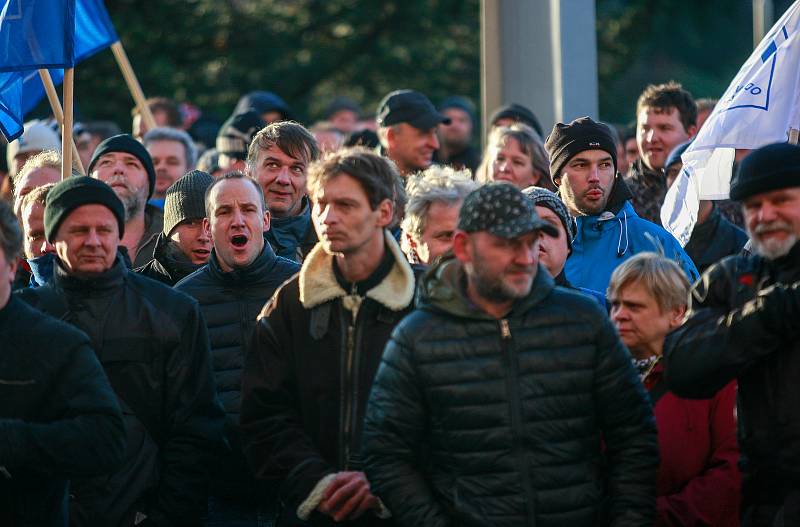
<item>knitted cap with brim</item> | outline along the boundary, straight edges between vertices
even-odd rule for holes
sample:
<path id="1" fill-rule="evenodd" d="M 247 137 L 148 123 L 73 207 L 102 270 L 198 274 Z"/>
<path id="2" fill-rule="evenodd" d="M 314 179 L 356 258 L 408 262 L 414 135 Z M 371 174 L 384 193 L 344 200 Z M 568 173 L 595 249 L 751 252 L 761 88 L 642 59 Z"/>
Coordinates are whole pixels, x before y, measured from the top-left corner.
<path id="1" fill-rule="evenodd" d="M 48 242 L 54 243 L 59 227 L 68 216 L 76 209 L 84 205 L 97 204 L 107 207 L 115 217 L 118 223 L 120 240 L 124 233 L 124 227 L 125 213 L 123 204 L 111 187 L 99 180 L 85 176 L 73 176 L 55 185 L 48 193 L 45 204 L 44 219 L 45 236 Z"/>
<path id="2" fill-rule="evenodd" d="M 530 186 L 521 191 L 536 206 L 541 206 L 549 209 L 558 216 L 565 230 L 567 239 L 568 249 L 572 251 L 572 244 L 576 233 L 577 227 L 569 213 L 567 208 L 558 195 L 547 189 L 534 186 Z"/>
<path id="3" fill-rule="evenodd" d="M 730 198 L 737 201 L 741 201 L 754 195 L 786 188 L 800 187 L 800 146 L 787 143 L 774 143 L 754 150 L 747 155 L 741 162 L 738 170 L 731 180 L 730 189 Z"/>
<path id="4" fill-rule="evenodd" d="M 149 187 L 148 200 L 155 190 L 156 172 L 150 155 L 142 143 L 129 134 L 120 134 L 106 139 L 99 144 L 94 153 L 87 169 L 87 174 L 91 174 L 95 165 L 103 155 L 110 153 L 117 152 L 127 153 L 137 158 L 141 163 L 147 174 Z"/>
<path id="5" fill-rule="evenodd" d="M 164 215 L 163 234 L 168 237 L 174 228 L 184 221 L 204 218 L 206 214 L 205 209 L 205 193 L 209 186 L 213 183 L 214 179 L 209 173 L 198 170 L 192 170 L 174 182 L 166 191 L 164 207 Z"/>

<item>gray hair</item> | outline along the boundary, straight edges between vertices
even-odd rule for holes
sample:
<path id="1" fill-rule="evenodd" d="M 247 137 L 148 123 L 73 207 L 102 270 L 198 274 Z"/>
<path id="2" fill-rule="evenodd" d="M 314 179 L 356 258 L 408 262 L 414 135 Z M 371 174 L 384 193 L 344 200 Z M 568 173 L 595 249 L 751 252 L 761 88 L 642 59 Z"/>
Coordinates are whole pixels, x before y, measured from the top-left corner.
<path id="1" fill-rule="evenodd" d="M 161 141 L 173 141 L 181 143 L 184 148 L 187 167 L 187 171 L 192 169 L 195 165 L 197 157 L 197 150 L 190 135 L 184 131 L 175 128 L 165 127 L 157 127 L 146 132 L 142 140 L 146 149 L 150 143 Z"/>
<path id="2" fill-rule="evenodd" d="M 410 177 L 407 183 L 406 188 L 408 199 L 402 226 L 403 231 L 414 237 L 420 237 L 426 228 L 428 211 L 433 203 L 440 202 L 451 206 L 461 201 L 479 185 L 473 181 L 469 170 L 463 170 L 457 171 L 450 167 L 434 165 L 422 172 Z"/>

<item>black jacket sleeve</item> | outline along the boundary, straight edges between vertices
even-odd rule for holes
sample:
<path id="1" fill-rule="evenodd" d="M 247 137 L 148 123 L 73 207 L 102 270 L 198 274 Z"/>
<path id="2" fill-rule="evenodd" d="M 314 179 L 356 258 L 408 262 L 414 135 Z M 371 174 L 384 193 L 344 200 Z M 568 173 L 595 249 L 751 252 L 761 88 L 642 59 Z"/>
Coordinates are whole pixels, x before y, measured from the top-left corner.
<path id="1" fill-rule="evenodd" d="M 122 460 L 125 447 L 125 429 L 117 400 L 105 374 L 86 338 L 58 350 L 59 366 L 41 389 L 47 391 L 51 407 L 46 410 L 49 415 L 61 415 L 55 420 L 36 422 L 0 418 L 0 466 L 5 466 L 10 473 L 33 470 L 44 475 L 78 477 L 99 475 L 113 471 Z"/>
<path id="2" fill-rule="evenodd" d="M 676 395 L 693 398 L 710 398 L 755 361 L 784 347 L 787 340 L 796 339 L 800 331 L 796 321 L 800 313 L 800 284 L 775 284 L 756 291 L 754 297 L 737 305 L 734 291 L 740 278 L 740 273 L 732 260 L 712 267 L 694 287 L 690 296 L 691 308 L 685 324 L 668 336 L 664 349 L 666 377 L 669 387 Z"/>
<path id="3" fill-rule="evenodd" d="M 166 366 L 166 391 L 165 412 L 168 429 L 163 431 L 161 445 L 162 469 L 156 502 L 148 512 L 148 517 L 155 523 L 161 525 L 184 525 L 196 523 L 207 508 L 207 463 L 215 447 L 223 441 L 224 421 L 224 412 L 217 398 L 211 370 L 210 347 L 205 321 L 196 302 L 191 301 L 183 326 L 181 342 L 168 358 Z"/>
<path id="4" fill-rule="evenodd" d="M 281 497 L 293 511 L 305 500 L 318 482 L 325 476 L 336 471 L 335 467 L 326 462 L 311 438 L 304 430 L 299 405 L 300 397 L 297 390 L 292 339 L 288 331 L 290 324 L 290 312 L 281 304 L 279 291 L 273 301 L 274 309 L 267 308 L 268 314 L 262 315 L 257 324 L 245 363 L 242 388 L 241 425 L 245 446 L 244 450 L 256 478 L 263 480 L 282 480 Z"/>
<path id="5" fill-rule="evenodd" d="M 443 527 L 451 525 L 451 520 L 445 510 L 436 500 L 430 487 L 421 472 L 418 454 L 424 450 L 424 439 L 426 428 L 423 391 L 413 365 L 412 352 L 403 331 L 404 327 L 399 327 L 387 345 L 369 399 L 362 438 L 362 447 L 368 479 L 371 484 L 373 493 L 384 501 L 399 525 L 423 525 L 433 527 Z"/>
<path id="6" fill-rule="evenodd" d="M 594 385 L 594 399 L 605 444 L 608 467 L 608 486 L 610 525 L 615 527 L 622 526 L 652 527 L 655 517 L 656 478 L 659 460 L 656 426 L 649 399 L 633 367 L 629 353 L 621 342 L 610 322 L 604 317 L 597 340 L 598 352 Z"/>

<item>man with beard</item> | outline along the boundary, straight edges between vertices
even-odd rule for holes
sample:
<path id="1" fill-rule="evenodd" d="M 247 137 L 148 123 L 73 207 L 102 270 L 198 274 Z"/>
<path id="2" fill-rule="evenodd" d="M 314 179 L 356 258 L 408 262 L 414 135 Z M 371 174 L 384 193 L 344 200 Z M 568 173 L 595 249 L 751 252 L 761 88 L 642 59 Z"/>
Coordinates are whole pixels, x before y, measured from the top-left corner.
<path id="1" fill-rule="evenodd" d="M 751 240 L 753 255 L 729 257 L 708 269 L 692 290 L 690 311 L 686 323 L 669 336 L 665 344 L 665 367 L 669 388 L 680 397 L 711 398 L 733 379 L 738 379 L 739 446 L 743 455 L 740 463 L 743 473 L 742 526 L 797 526 L 800 514 L 800 411 L 797 402 L 800 398 L 800 326 L 797 321 L 800 314 L 800 221 L 800 147 L 783 143 L 758 148 L 745 157 L 731 182 L 730 199 L 742 202 L 746 228 Z"/>
<path id="2" fill-rule="evenodd" d="M 441 124 L 450 124 L 450 119 L 438 112 L 430 101 L 424 94 L 411 90 L 397 90 L 386 95 L 379 105 L 377 114 L 378 134 L 381 146 L 385 153 L 396 165 L 403 178 L 414 172 L 424 170 L 432 164 L 434 154 L 440 145 L 436 128 Z"/>
<path id="3" fill-rule="evenodd" d="M 397 171 L 390 161 L 362 148 L 341 150 L 310 167 L 307 187 L 313 204 L 312 216 L 320 241 L 304 261 L 300 273 L 283 285 L 260 315 L 242 380 L 242 428 L 245 438 L 245 451 L 257 478 L 278 480 L 282 505 L 281 525 L 328 527 L 338 524 L 357 526 L 386 525 L 387 512 L 371 489 L 360 456 L 362 422 L 368 394 L 385 344 L 394 326 L 411 310 L 415 280 L 413 272 L 387 227 L 392 222 Z"/>
<path id="4" fill-rule="evenodd" d="M 155 189 L 156 175 L 152 159 L 144 146 L 129 134 L 121 134 L 107 139 L 99 144 L 87 169 L 89 175 L 106 183 L 111 187 L 123 203 L 125 216 L 124 236 L 120 243 L 127 251 L 127 255 L 133 267 L 139 267 L 147 263 L 152 256 L 156 235 L 163 229 L 163 212 L 156 206 L 147 204 Z"/>
<path id="5" fill-rule="evenodd" d="M 156 239 L 151 261 L 134 271 L 171 286 L 206 264 L 210 256 L 212 244 L 209 229 L 205 222 L 205 192 L 214 180 L 210 174 L 196 170 L 183 176 L 167 189 L 164 210 L 164 227 Z"/>
<path id="6" fill-rule="evenodd" d="M 205 317 L 209 333 L 217 391 L 226 413 L 226 447 L 216 453 L 210 469 L 211 479 L 208 525 L 223 525 L 235 519 L 256 526 L 274 512 L 269 499 L 271 487 L 257 485 L 245 460 L 239 423 L 242 377 L 248 341 L 256 324 L 257 315 L 279 286 L 299 270 L 299 264 L 276 255 L 263 236 L 270 226 L 270 214 L 265 205 L 262 190 L 257 182 L 241 173 L 233 172 L 215 180 L 205 193 L 206 218 L 202 222 L 210 233 L 214 244 L 208 264 L 176 284 L 175 289 L 197 299 Z"/>
<path id="7" fill-rule="evenodd" d="M 662 252 L 669 258 L 677 260 L 692 283 L 698 276 L 695 266 L 672 235 L 661 227 L 639 217 L 630 202 L 631 195 L 622 177 L 617 171 L 617 151 L 613 133 L 607 126 L 584 116 L 568 124 L 556 123 L 545 145 L 550 157 L 550 175 L 559 190 L 560 196 L 570 213 L 576 219 L 577 227 L 571 253 L 565 265 L 566 277 L 572 285 L 598 291 L 606 291 L 612 273 L 618 265 L 638 252 L 649 251 Z"/>
<path id="8" fill-rule="evenodd" d="M 490 525 L 498 527 L 532 525 L 543 527 L 614 525 L 652 527 L 654 517 L 655 479 L 658 457 L 655 425 L 650 406 L 627 352 L 602 308 L 590 297 L 558 287 L 538 261 L 540 232 L 554 236 L 556 229 L 538 216 L 531 201 L 509 183 L 489 183 L 468 195 L 460 211 L 452 254 L 436 263 L 421 282 L 417 309 L 397 326 L 385 350 L 369 400 L 364 427 L 363 452 L 372 492 L 384 499 L 398 526 L 437 525 Z"/>
<path id="9" fill-rule="evenodd" d="M 204 320 L 196 301 L 162 284 L 131 272 L 118 249 L 124 233 L 124 206 L 114 191 L 100 180 L 78 176 L 58 183 L 47 195 L 44 220 L 45 238 L 56 247 L 57 257 L 52 280 L 41 287 L 19 291 L 20 296 L 40 310 L 68 322 L 87 334 L 122 408 L 128 446 L 120 468 L 102 477 L 73 479 L 70 488 L 71 526 L 101 526 L 198 525 L 206 507 L 207 463 L 213 446 L 222 441 L 223 414 L 215 393 L 211 371 L 208 338 Z"/>
<path id="10" fill-rule="evenodd" d="M 257 133 L 249 146 L 247 157 L 247 174 L 258 182 L 263 191 L 271 222 L 266 238 L 278 256 L 301 262 L 318 241 L 311 222 L 311 208 L 306 189 L 308 166 L 320 156 L 317 142 L 308 130 L 298 123 L 290 122 L 277 122 L 266 126 Z"/>

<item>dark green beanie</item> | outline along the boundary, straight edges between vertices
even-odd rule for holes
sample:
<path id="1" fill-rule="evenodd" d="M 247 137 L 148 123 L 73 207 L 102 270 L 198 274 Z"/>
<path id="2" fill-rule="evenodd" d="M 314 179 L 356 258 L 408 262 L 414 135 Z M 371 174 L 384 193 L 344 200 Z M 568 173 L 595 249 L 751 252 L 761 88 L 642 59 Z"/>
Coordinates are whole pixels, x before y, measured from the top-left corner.
<path id="1" fill-rule="evenodd" d="M 102 181 L 85 176 L 71 177 L 55 185 L 49 192 L 46 199 L 44 218 L 45 235 L 48 242 L 53 243 L 60 225 L 73 210 L 84 205 L 97 204 L 105 206 L 113 213 L 117 220 L 119 228 L 119 234 L 120 240 L 124 233 L 124 206 L 111 187 Z"/>
<path id="2" fill-rule="evenodd" d="M 149 188 L 148 200 L 152 195 L 155 188 L 156 175 L 151 156 L 142 144 L 129 134 L 120 134 L 106 139 L 98 145 L 87 168 L 87 174 L 91 175 L 94 166 L 102 155 L 113 152 L 123 152 L 134 156 L 141 162 L 148 176 Z"/>
<path id="3" fill-rule="evenodd" d="M 168 237 L 172 230 L 183 221 L 202 218 L 206 217 L 205 206 L 205 192 L 215 179 L 205 171 L 194 170 L 189 172 L 177 180 L 166 190 L 164 208 L 163 234 Z"/>

